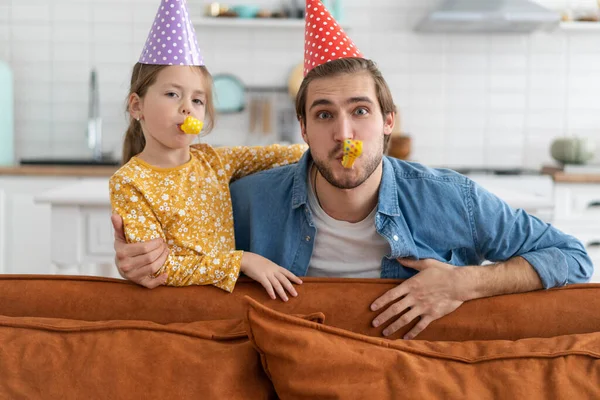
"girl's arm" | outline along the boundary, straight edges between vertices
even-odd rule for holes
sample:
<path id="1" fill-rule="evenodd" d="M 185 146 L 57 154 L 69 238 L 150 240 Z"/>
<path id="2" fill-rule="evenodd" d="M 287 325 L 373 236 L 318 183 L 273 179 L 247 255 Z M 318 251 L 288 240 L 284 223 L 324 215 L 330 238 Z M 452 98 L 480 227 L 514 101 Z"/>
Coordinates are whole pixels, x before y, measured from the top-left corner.
<path id="1" fill-rule="evenodd" d="M 237 251 L 224 252 L 213 254 L 205 254 L 199 247 L 183 246 L 179 243 L 174 243 L 171 239 L 168 231 L 164 231 L 152 205 L 136 186 L 135 182 L 126 177 L 114 175 L 110 180 L 109 187 L 112 207 L 123 219 L 126 241 L 131 242 L 144 242 L 160 237 L 167 241 L 169 248 L 169 254 L 165 263 L 155 275 L 156 277 L 166 272 L 168 276 L 166 284 L 172 286 L 205 285 L 213 285 L 229 292 L 232 292 L 239 275 L 243 251 Z"/>
<path id="2" fill-rule="evenodd" d="M 266 146 L 255 146 L 251 147 L 243 146 L 215 148 L 215 149 L 225 164 L 229 164 L 230 168 L 227 172 L 230 176 L 230 180 L 235 180 L 253 173 L 292 163 L 296 163 L 308 148 L 306 144 L 283 145 L 277 144 Z"/>

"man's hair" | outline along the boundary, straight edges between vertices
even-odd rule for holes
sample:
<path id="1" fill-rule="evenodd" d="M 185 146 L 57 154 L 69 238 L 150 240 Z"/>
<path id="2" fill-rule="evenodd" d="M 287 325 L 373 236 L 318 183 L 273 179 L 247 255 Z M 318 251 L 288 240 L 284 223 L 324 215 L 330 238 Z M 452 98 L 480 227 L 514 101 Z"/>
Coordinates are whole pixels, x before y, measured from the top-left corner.
<path id="1" fill-rule="evenodd" d="M 377 99 L 384 119 L 389 113 L 396 113 L 396 109 L 391 92 L 386 82 L 381 73 L 373 61 L 357 57 L 351 57 L 349 58 L 343 58 L 327 62 L 314 68 L 304 77 L 296 97 L 296 112 L 298 120 L 306 124 L 306 104 L 309 85 L 313 80 L 328 77 L 333 77 L 344 74 L 354 74 L 364 72 L 368 72 L 374 81 Z M 384 151 L 386 151 L 391 135 L 385 135 L 384 144 Z"/>

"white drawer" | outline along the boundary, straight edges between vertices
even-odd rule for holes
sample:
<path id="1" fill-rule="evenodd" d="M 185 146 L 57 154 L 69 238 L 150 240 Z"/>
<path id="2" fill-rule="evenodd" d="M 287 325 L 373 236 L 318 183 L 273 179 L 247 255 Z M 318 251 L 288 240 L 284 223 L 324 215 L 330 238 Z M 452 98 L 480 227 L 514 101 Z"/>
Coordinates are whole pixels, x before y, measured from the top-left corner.
<path id="1" fill-rule="evenodd" d="M 86 243 L 87 249 L 87 254 L 94 256 L 110 256 L 114 255 L 114 245 L 113 230 L 110 218 L 111 214 L 109 210 L 102 208 L 86 210 L 84 218 L 88 219 L 87 220 L 85 225 L 87 229 L 86 235 L 87 237 Z"/>
<path id="2" fill-rule="evenodd" d="M 598 248 L 600 251 L 600 224 L 592 223 L 593 224 L 574 223 L 570 221 L 556 221 L 553 225 L 558 229 L 565 233 L 573 236 L 580 240 L 585 245 L 587 250 Z"/>
<path id="3" fill-rule="evenodd" d="M 600 255 L 598 256 L 592 259 L 592 260 L 594 267 L 594 271 L 593 275 L 590 280 L 590 283 L 600 283 Z"/>
<path id="4" fill-rule="evenodd" d="M 589 221 L 597 221 L 600 225 L 600 185 L 596 184 L 570 184 L 558 183 L 555 187 L 555 203 L 554 218 L 558 220 L 563 219 Z"/>
<path id="5" fill-rule="evenodd" d="M 596 283 L 600 283 L 600 242 L 598 245 L 591 248 L 588 247 L 588 253 L 592 261 L 594 268 L 594 272 L 590 281 L 591 282 Z"/>
<path id="6" fill-rule="evenodd" d="M 594 273 L 591 279 L 591 282 L 600 283 L 600 224 L 587 224 L 587 225 L 568 223 L 558 223 L 553 225 L 565 233 L 573 236 L 580 240 L 584 245 L 591 259 L 594 266 Z"/>

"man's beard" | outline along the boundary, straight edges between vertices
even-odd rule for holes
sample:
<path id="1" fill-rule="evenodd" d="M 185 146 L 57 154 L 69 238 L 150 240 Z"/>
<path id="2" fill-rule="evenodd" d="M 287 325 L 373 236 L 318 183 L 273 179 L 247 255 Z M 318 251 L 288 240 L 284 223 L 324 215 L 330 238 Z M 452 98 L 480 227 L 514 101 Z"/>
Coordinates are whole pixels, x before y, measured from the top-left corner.
<path id="1" fill-rule="evenodd" d="M 313 161 L 319 172 L 325 179 L 328 183 L 337 188 L 342 189 L 353 189 L 359 186 L 369 178 L 381 163 L 383 155 L 383 140 L 384 136 L 382 135 L 381 145 L 378 152 L 367 159 L 365 153 L 358 159 L 363 158 L 362 162 L 363 166 L 360 174 L 357 178 L 345 177 L 336 178 L 332 170 L 328 165 L 327 161 L 339 162 L 336 158 L 343 150 L 343 143 L 339 143 L 329 154 L 327 160 L 318 159 L 311 153 Z"/>

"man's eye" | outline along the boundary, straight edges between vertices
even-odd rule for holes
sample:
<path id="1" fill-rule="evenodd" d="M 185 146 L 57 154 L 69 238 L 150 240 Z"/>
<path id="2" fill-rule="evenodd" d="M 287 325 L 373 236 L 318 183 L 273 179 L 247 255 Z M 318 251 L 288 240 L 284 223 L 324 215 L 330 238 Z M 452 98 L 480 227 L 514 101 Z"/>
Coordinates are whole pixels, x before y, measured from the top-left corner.
<path id="1" fill-rule="evenodd" d="M 368 110 L 367 109 L 363 107 L 360 107 L 356 109 L 355 113 L 358 115 L 366 115 L 368 114 Z"/>
<path id="2" fill-rule="evenodd" d="M 331 117 L 331 114 L 328 112 L 323 111 L 318 113 L 317 114 L 317 118 L 320 119 L 326 119 Z"/>

